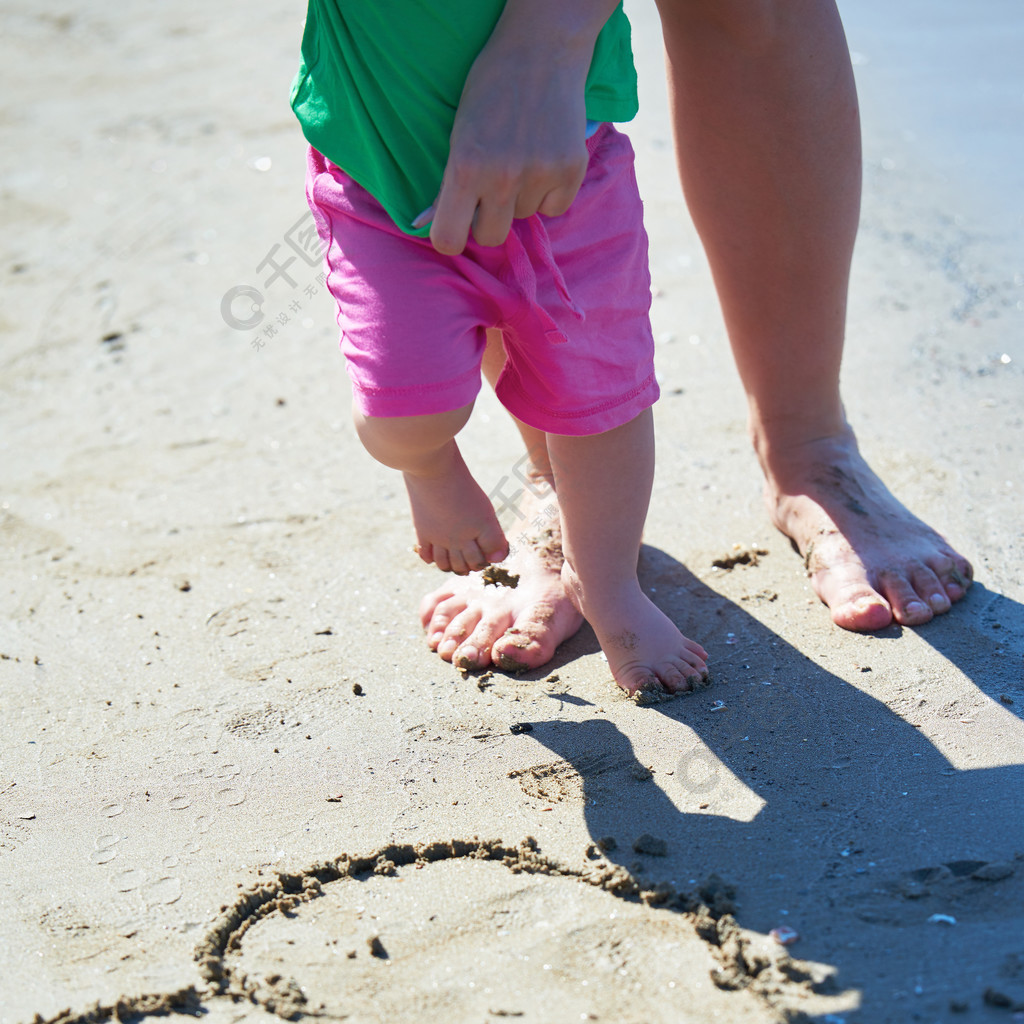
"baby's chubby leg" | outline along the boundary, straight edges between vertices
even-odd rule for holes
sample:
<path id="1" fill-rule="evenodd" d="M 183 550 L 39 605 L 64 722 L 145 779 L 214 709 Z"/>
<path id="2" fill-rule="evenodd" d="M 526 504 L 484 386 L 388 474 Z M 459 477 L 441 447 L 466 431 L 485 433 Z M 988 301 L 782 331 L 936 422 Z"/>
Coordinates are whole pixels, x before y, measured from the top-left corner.
<path id="1" fill-rule="evenodd" d="M 564 578 L 574 601 L 595 632 L 616 682 L 628 692 L 661 687 L 671 692 L 692 689 L 707 678 L 706 653 L 700 645 L 683 636 L 671 620 L 642 592 L 636 573 L 641 537 L 649 503 L 654 469 L 654 441 L 652 412 L 649 408 L 627 424 L 601 434 L 581 438 L 548 434 L 548 445 L 563 516 Z"/>
<path id="2" fill-rule="evenodd" d="M 370 417 L 357 410 L 354 415 L 357 432 L 367 451 L 381 463 L 402 472 L 409 497 L 420 558 L 445 571 L 463 574 L 503 559 L 508 555 L 508 545 L 489 499 L 469 472 L 454 438 L 466 423 L 472 410 L 472 403 L 460 409 L 436 414 L 395 417 Z"/>

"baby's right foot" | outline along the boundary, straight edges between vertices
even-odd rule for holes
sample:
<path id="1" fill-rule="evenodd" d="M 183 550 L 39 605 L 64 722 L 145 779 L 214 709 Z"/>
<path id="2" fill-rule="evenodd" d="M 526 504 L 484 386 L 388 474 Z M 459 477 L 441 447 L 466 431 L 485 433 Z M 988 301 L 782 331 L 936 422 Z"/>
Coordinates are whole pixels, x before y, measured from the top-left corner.
<path id="1" fill-rule="evenodd" d="M 421 474 L 403 473 L 410 501 L 417 542 L 416 551 L 425 562 L 436 564 L 439 569 L 462 575 L 502 560 L 508 555 L 508 544 L 489 499 L 473 478 L 454 441 L 443 449 L 430 473 Z"/>
<path id="2" fill-rule="evenodd" d="M 566 564 L 563 574 L 580 610 L 594 630 L 616 683 L 629 694 L 648 689 L 663 689 L 669 692 L 689 691 L 702 685 L 708 681 L 707 653 L 700 645 L 684 636 L 667 616 L 651 602 L 636 583 L 627 586 L 621 594 L 604 594 L 596 601 L 589 598 L 572 570 Z"/>

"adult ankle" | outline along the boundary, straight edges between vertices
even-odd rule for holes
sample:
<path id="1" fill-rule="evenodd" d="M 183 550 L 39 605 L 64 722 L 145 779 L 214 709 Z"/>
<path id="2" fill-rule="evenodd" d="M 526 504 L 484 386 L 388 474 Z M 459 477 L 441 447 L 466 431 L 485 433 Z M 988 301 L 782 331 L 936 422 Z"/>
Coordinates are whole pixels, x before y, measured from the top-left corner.
<path id="1" fill-rule="evenodd" d="M 752 414 L 748 426 L 749 436 L 763 471 L 767 472 L 774 467 L 788 465 L 806 458 L 808 450 L 811 446 L 819 447 L 830 442 L 843 447 L 856 446 L 856 438 L 843 414 L 811 418 L 780 417 L 773 420 L 759 419 Z"/>

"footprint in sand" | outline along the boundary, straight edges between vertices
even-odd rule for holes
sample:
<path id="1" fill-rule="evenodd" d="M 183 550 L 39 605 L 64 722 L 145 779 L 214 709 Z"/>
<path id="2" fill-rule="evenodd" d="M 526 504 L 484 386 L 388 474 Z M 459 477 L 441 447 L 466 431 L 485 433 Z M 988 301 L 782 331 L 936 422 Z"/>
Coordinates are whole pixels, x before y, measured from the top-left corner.
<path id="1" fill-rule="evenodd" d="M 942 923 L 950 925 L 1015 917 L 1024 903 L 1024 864 L 1011 858 L 1006 860 L 959 859 L 907 871 L 851 898 L 850 906 L 861 920 L 871 924 L 885 924 L 898 927 L 911 927 L 925 922 Z"/>
<path id="2" fill-rule="evenodd" d="M 556 803 L 568 799 L 583 800 L 585 776 L 591 783 L 600 775 L 626 765 L 626 761 L 605 755 L 582 755 L 575 764 L 562 760 L 534 765 L 526 768 L 509 771 L 508 777 L 517 781 L 524 794 L 534 799 L 550 803 Z"/>

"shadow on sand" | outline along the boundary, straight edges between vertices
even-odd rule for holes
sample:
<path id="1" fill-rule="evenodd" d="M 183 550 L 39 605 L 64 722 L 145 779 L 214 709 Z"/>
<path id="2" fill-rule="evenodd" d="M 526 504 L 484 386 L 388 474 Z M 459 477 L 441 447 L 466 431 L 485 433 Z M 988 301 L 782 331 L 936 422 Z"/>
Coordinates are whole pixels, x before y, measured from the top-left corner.
<path id="1" fill-rule="evenodd" d="M 735 634 L 727 656 L 714 658 L 715 683 L 710 689 L 644 709 L 643 714 L 663 716 L 693 733 L 673 772 L 643 783 L 634 777 L 641 765 L 628 738 L 604 716 L 580 721 L 535 721 L 532 737 L 573 766 L 583 782 L 586 824 L 594 841 L 612 835 L 618 844 L 607 856 L 654 881 L 669 879 L 684 889 L 714 872 L 736 887 L 739 923 L 760 932 L 788 923 L 801 933 L 795 955 L 838 966 L 840 985 L 861 990 L 859 1021 L 913 1020 L 930 994 L 948 1013 L 949 999 L 963 992 L 979 1008 L 983 989 L 998 980 L 1000 965 L 1024 954 L 1024 863 L 1005 881 L 985 883 L 968 877 L 983 862 L 1011 862 L 1024 844 L 1024 746 L 1007 735 L 1005 766 L 958 770 L 914 723 L 921 720 L 915 693 L 927 694 L 931 730 L 945 698 L 923 672 L 900 660 L 899 672 L 920 675 L 919 685 L 900 687 L 898 702 L 877 668 L 849 666 L 864 682 L 858 688 L 815 663 L 734 603 L 713 591 L 667 554 L 645 546 L 640 571 L 644 587 L 656 587 L 658 603 L 694 637 Z M 1019 650 L 994 656 L 997 635 L 1012 643 L 1024 635 L 1024 606 L 977 585 L 957 611 L 933 622 L 918 634 L 992 700 L 1015 694 L 1001 709 L 1020 716 L 1024 706 Z M 666 839 L 667 858 L 640 856 L 631 844 L 643 832 Z M 558 661 L 597 648 L 586 627 Z M 927 922 L 934 912 L 956 917 L 957 927 Z M 898 713 L 868 691 L 885 688 Z M 892 627 L 880 636 L 897 643 L 901 630 Z M 583 697 L 558 694 L 557 699 L 585 705 Z M 895 664 L 887 649 L 878 660 Z"/>

